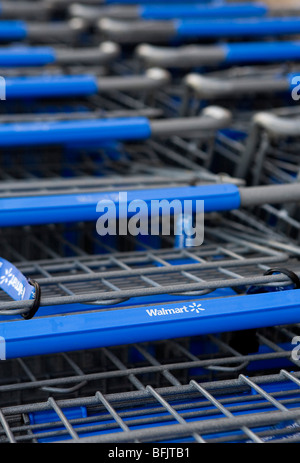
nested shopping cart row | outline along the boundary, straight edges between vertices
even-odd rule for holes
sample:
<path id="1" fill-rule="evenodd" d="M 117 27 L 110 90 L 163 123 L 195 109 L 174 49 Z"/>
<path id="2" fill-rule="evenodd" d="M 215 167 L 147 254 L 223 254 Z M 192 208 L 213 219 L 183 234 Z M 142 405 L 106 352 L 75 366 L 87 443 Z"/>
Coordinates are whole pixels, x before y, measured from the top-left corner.
<path id="1" fill-rule="evenodd" d="M 1 302 L 2 328 L 5 335 L 8 357 L 63 351 L 109 345 L 193 335 L 204 333 L 255 328 L 261 326 L 298 322 L 298 245 L 287 238 L 279 225 L 279 233 L 271 228 L 267 236 L 268 222 L 262 231 L 259 226 L 236 225 L 238 215 L 234 214 L 232 221 L 226 220 L 222 224 L 222 216 L 213 217 L 205 226 L 206 237 L 203 246 L 192 248 L 182 248 L 168 240 L 167 248 L 159 249 L 162 244 L 152 237 L 130 240 L 134 250 L 128 253 L 117 254 L 111 251 L 102 257 L 98 254 L 103 242 L 97 235 L 93 221 L 89 232 L 92 247 L 88 246 L 90 254 L 86 258 L 81 254 L 86 240 L 83 234 L 89 230 L 81 225 L 77 231 L 67 226 L 56 230 L 52 226 L 29 231 L 28 235 L 29 251 L 31 239 L 36 242 L 32 235 L 43 236 L 41 249 L 45 249 L 46 243 L 54 244 L 54 256 L 57 251 L 56 237 L 60 235 L 62 247 L 66 251 L 78 250 L 82 257 L 79 261 L 67 258 L 43 262 L 39 260 L 20 262 L 16 268 L 37 283 L 42 295 L 37 308 L 32 299 L 13 302 L 6 298 Z M 4 252 L 13 249 L 20 255 L 26 243 L 17 236 L 25 236 L 23 230 L 17 230 L 15 241 L 13 230 L 8 229 L 8 244 L 4 244 Z M 24 331 L 24 322 L 33 327 L 29 331 L 30 343 Z M 224 194 L 224 190 L 236 190 L 232 185 L 225 185 L 218 191 Z M 262 192 L 250 199 L 256 204 L 260 203 Z M 14 267 L 3 260 L 3 267 L 14 273 Z M 155 248 L 148 252 L 139 251 L 143 246 Z M 290 200 L 281 194 L 283 202 Z M 208 187 L 194 187 L 199 191 Z M 66 239 L 69 235 L 71 241 L 69 246 Z M 150 190 L 150 194 L 155 194 L 157 190 Z M 141 191 L 137 190 L 139 196 L 143 197 Z M 258 221 L 254 214 L 253 221 Z"/>
<path id="2" fill-rule="evenodd" d="M 276 140 L 282 139 L 282 146 L 287 139 L 286 149 L 288 153 L 297 147 L 297 107 L 297 101 L 293 101 L 291 81 L 298 76 L 294 74 L 278 79 L 263 75 L 238 78 L 232 78 L 228 85 L 222 88 L 217 78 L 203 77 L 199 74 L 191 74 L 186 76 L 186 91 L 182 90 L 181 99 L 176 101 L 176 88 L 169 91 L 170 75 L 161 69 L 149 69 L 145 75 L 132 75 L 125 77 L 96 77 L 92 75 L 70 76 L 43 76 L 22 78 L 18 77 L 7 79 L 6 90 L 8 101 L 3 103 L 1 118 L 1 148 L 16 147 L 74 144 L 75 137 L 79 143 L 92 142 L 96 144 L 114 138 L 118 140 L 128 140 L 168 138 L 166 146 L 182 145 L 182 150 L 190 149 L 205 167 L 215 170 L 220 167 L 236 177 L 244 178 L 252 161 L 256 156 L 255 150 L 263 133 Z M 297 158 L 290 155 L 285 161 L 277 160 L 288 167 L 279 170 L 281 182 L 297 176 Z M 276 95 L 278 95 L 278 107 L 264 116 L 261 111 L 270 107 Z M 229 112 L 227 102 L 234 93 L 236 103 L 242 102 L 241 108 L 235 108 L 231 102 Z M 259 94 L 268 86 L 268 96 L 262 101 Z M 169 112 L 173 116 L 167 120 L 160 117 Z M 204 145 L 206 140 L 212 140 L 209 150 Z M 244 97 L 246 92 L 249 98 L 246 107 Z M 281 107 L 285 101 L 291 104 L 285 108 Z M 177 138 L 190 139 L 190 144 Z M 30 98 L 31 104 L 29 107 L 25 94 Z M 148 116 L 151 118 L 139 117 L 124 117 L 127 116 Z M 191 99 L 190 91 L 196 92 Z M 258 133 L 256 126 L 263 128 Z M 255 185 L 259 174 L 255 174 Z M 261 160 L 260 165 L 268 165 Z M 289 175 L 288 165 L 292 171 Z"/>
<path id="3" fill-rule="evenodd" d="M 223 130 L 218 135 L 218 142 L 216 146 L 217 160 L 214 165 L 219 165 L 227 166 L 227 172 L 241 178 L 246 178 L 254 185 L 269 183 L 282 183 L 296 181 L 298 173 L 297 150 L 299 134 L 298 130 L 299 116 L 298 104 L 299 100 L 298 93 L 299 77 L 297 73 L 287 75 L 283 72 L 280 76 L 280 68 L 267 70 L 251 68 L 239 71 L 238 67 L 231 71 L 209 74 L 204 76 L 199 73 L 191 73 L 186 76 L 185 81 L 186 85 L 182 100 L 181 114 L 192 116 L 203 110 L 207 104 L 220 104 L 232 110 L 232 122 L 229 130 Z"/>
<path id="4" fill-rule="evenodd" d="M 112 271 L 110 281 L 108 269 L 94 273 L 87 263 L 78 265 L 83 273 L 74 274 L 75 269 L 66 259 L 54 265 L 59 273 L 63 267 L 68 274 L 52 277 L 47 270 L 42 270 L 42 278 L 37 278 L 31 264 L 33 257 L 27 253 L 29 268 L 17 265 L 19 270 L 39 285 L 39 300 L 32 301 L 37 298 L 37 286 L 35 297 L 17 302 L 3 301 L 1 305 L 8 357 L 69 350 L 79 347 L 88 348 L 108 343 L 124 343 L 195 334 L 208 331 L 236 330 L 277 323 L 296 321 L 297 279 L 297 244 L 290 246 L 289 237 L 273 235 L 272 224 L 266 221 L 265 228 L 269 229 L 271 247 L 246 240 L 244 231 L 227 229 L 218 217 L 210 229 L 205 227 L 212 239 L 211 256 L 208 263 L 192 251 L 187 263 L 180 245 L 170 238 L 167 245 L 172 251 L 171 255 L 162 257 L 160 248 L 163 244 L 159 236 L 131 240 L 133 251 L 131 258 L 140 268 L 131 269 L 126 262 L 121 265 L 120 273 Z M 298 200 L 295 188 L 288 185 L 281 188 L 239 189 L 233 184 L 197 186 L 197 169 L 192 178 L 193 186 L 174 181 L 170 170 L 169 182 L 161 178 L 130 178 L 125 179 L 104 177 L 104 181 L 81 177 L 79 183 L 60 179 L 56 185 L 40 180 L 9 184 L 3 183 L 1 223 L 3 227 L 14 227 L 45 225 L 44 229 L 30 229 L 29 242 L 33 233 L 42 234 L 45 247 L 45 237 L 49 232 L 50 254 L 55 258 L 56 248 L 51 249 L 51 231 L 57 236 L 63 234 L 63 249 L 81 249 L 85 242 L 85 222 L 93 221 L 89 230 L 92 235 L 91 259 L 94 260 L 103 242 L 96 233 L 97 203 L 101 200 L 114 200 L 120 186 L 128 188 L 129 199 L 137 198 L 145 203 L 161 199 L 204 200 L 206 212 L 215 212 L 268 203 L 293 203 Z M 138 141 L 134 154 L 136 163 L 142 144 L 152 157 L 169 157 L 169 165 L 182 159 L 183 155 L 166 149 L 165 142 L 140 142 L 150 137 L 167 139 L 175 137 L 175 144 L 184 148 L 184 138 L 203 138 L 207 143 L 207 131 L 211 131 L 214 137 L 217 130 L 228 124 L 228 114 L 223 108 L 209 107 L 199 117 L 149 120 L 145 118 L 99 119 L 67 121 L 4 123 L 2 142 L 11 141 L 5 147 L 24 148 L 25 145 L 73 144 L 75 135 L 78 142 L 90 142 L 92 133 L 97 147 L 107 153 L 112 146 L 98 144 L 113 139 Z M 280 282 L 289 283 L 292 276 L 290 292 L 281 291 L 247 294 L 247 287 Z M 7 232 L 13 241 L 4 246 L 3 259 L 7 250 L 15 249 L 15 255 L 22 255 L 24 228 Z M 34 324 L 37 336 L 34 342 L 30 331 L 30 347 L 22 327 L 24 323 Z M 142 258 L 138 250 L 140 246 L 155 246 L 154 263 L 147 255 Z M 249 275 L 226 269 L 236 264 L 242 268 L 254 265 Z M 113 254 L 120 244 L 114 238 L 103 247 Z M 61 327 L 61 342 L 59 342 L 56 321 L 62 313 L 67 314 Z M 202 273 L 210 269 L 218 270 L 213 279 L 207 281 Z M 136 169 L 159 169 L 161 165 L 148 166 L 140 160 Z M 219 282 L 217 276 L 223 257 L 225 261 L 224 277 Z M 207 308 L 202 306 L 201 298 L 210 293 L 215 295 L 206 301 Z M 70 228 L 70 222 L 81 223 L 77 231 Z M 222 298 L 222 311 L 215 302 L 217 296 Z M 220 317 L 220 328 L 214 326 L 214 317 Z M 256 264 L 263 266 L 261 276 L 257 275 Z M 3 261 L 3 268 L 9 272 L 13 267 Z M 240 315 L 241 303 L 245 308 L 246 317 Z M 133 148 L 125 146 L 125 158 Z M 54 223 L 66 224 L 54 231 Z M 225 238 L 226 247 L 220 249 L 219 244 Z M 85 330 L 78 329 L 84 319 Z M 51 333 L 51 326 L 55 326 L 55 337 Z M 286 305 L 287 293 L 292 298 Z M 115 182 L 115 190 L 108 182 Z M 34 254 L 34 259 L 40 267 L 39 261 Z M 252 253 L 248 261 L 244 256 Z M 266 307 L 266 300 L 270 301 L 270 307 Z M 180 179 L 178 169 L 174 174 Z M 261 252 L 262 260 L 256 260 Z M 131 170 L 136 167 L 129 163 Z"/>
<path id="5" fill-rule="evenodd" d="M 144 2 L 133 1 L 117 2 L 112 1 L 102 2 L 92 0 L 79 2 L 75 6 L 73 1 L 44 1 L 42 0 L 35 2 L 28 0 L 21 0 L 15 1 L 13 6 L 9 1 L 5 0 L 1 2 L 1 17 L 4 18 L 36 19 L 34 20 L 52 19 L 58 14 L 70 15 L 94 21 L 101 17 L 110 17 L 122 19 L 152 19 L 192 18 L 197 17 L 201 19 L 210 18 L 230 18 L 251 17 L 278 16 L 286 14 L 297 14 L 298 10 L 294 7 L 271 7 L 264 3 L 248 2 L 214 2 L 192 1 L 185 3 L 181 1 L 171 2 L 165 1 L 162 5 L 158 2 L 153 0 Z"/>
<path id="6" fill-rule="evenodd" d="M 298 128 L 297 102 L 292 99 L 291 79 L 298 76 L 299 44 L 292 36 L 300 31 L 297 11 L 272 10 L 264 5 L 234 4 L 205 5 L 194 2 L 160 5 L 88 1 L 75 6 L 68 0 L 39 0 L 12 5 L 0 4 L 1 73 L 6 77 L 6 101 L 0 102 L 0 235 L 0 359 L 7 359 L 0 363 L 0 442 L 197 442 L 299 442 L 299 410 L 298 339 L 300 271 L 299 262 L 299 219 L 296 206 L 299 201 L 297 150 Z M 97 226 L 99 200 L 115 207 L 117 226 L 124 217 L 117 201 L 120 192 L 126 193 L 126 207 L 133 199 L 146 207 L 162 199 L 193 203 L 188 215 L 190 230 L 200 215 L 204 222 L 203 244 L 189 247 L 186 235 L 178 235 L 175 214 L 162 215 L 155 220 L 146 214 L 148 233 L 100 236 Z M 204 201 L 204 214 L 195 215 L 195 201 Z M 164 218 L 171 222 L 167 236 L 161 231 Z M 151 234 L 151 218 L 158 233 Z M 227 43 L 219 44 L 220 35 Z M 132 216 L 126 215 L 127 226 Z"/>

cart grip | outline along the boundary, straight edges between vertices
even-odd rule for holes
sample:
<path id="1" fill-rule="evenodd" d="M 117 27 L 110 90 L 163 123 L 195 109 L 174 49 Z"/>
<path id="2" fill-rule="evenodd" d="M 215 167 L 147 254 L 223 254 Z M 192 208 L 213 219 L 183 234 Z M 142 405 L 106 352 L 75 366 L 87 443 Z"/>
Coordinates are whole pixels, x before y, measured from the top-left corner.
<path id="1" fill-rule="evenodd" d="M 50 47 L 37 47 L 15 46 L 5 47 L 0 48 L 0 67 L 42 66 L 52 63 L 56 61 L 56 57 L 54 49 Z"/>
<path id="2" fill-rule="evenodd" d="M 165 303 L 129 308 L 125 310 L 92 311 L 88 313 L 79 313 L 65 316 L 37 317 L 28 322 L 31 329 L 24 330 L 24 324 L 17 321 L 11 321 L 5 324 L 6 359 L 29 356 L 86 349 L 128 344 L 129 343 L 151 341 L 189 336 L 196 336 L 214 333 L 299 323 L 299 290 L 294 289 L 272 293 L 246 295 L 206 300 L 190 299 L 181 303 Z M 201 309 L 196 312 L 195 308 Z"/>
<path id="3" fill-rule="evenodd" d="M 247 36 L 258 37 L 271 35 L 298 34 L 300 31 L 300 18 L 288 18 L 286 17 L 282 19 L 266 18 L 251 19 L 223 20 L 178 20 L 175 22 L 176 36 L 180 38 L 191 37 L 207 38 L 234 37 L 240 37 Z"/>
<path id="4" fill-rule="evenodd" d="M 11 147 L 37 145 L 50 145 L 74 143 L 87 141 L 87 142 L 108 140 L 112 139 L 117 140 L 145 139 L 151 136 L 151 131 L 149 119 L 142 117 L 131 118 L 109 119 L 83 120 L 52 122 L 41 122 L 7 123 L 0 125 L 0 147 Z"/>
<path id="5" fill-rule="evenodd" d="M 26 38 L 28 34 L 28 30 L 25 22 L 21 21 L 6 21 L 2 20 L 1 22 L 0 20 L 0 41 L 22 40 Z"/>
<path id="6" fill-rule="evenodd" d="M 295 41 L 295 42 L 269 42 L 235 43 L 223 46 L 225 58 L 223 62 L 231 64 L 245 62 L 249 63 L 254 62 L 263 62 L 286 61 L 300 58 L 300 42 Z"/>
<path id="7" fill-rule="evenodd" d="M 148 4 L 152 5 L 156 4 L 158 5 L 160 4 L 160 0 L 96 0 L 97 5 L 98 4 L 104 4 L 102 3 L 109 5 L 119 4 L 126 5 L 134 5 L 138 4 L 143 5 L 148 5 Z M 172 8 L 174 3 L 175 4 L 182 4 L 184 0 L 164 0 L 164 5 L 168 5 Z M 201 0 L 202 5 L 208 5 L 211 1 L 212 0 Z M 213 0 L 218 2 L 218 4 L 222 4 L 226 2 L 226 0 Z M 185 3 L 189 3 L 193 4 L 192 3 L 197 0 L 189 0 Z M 90 0 L 89 3 L 93 3 Z M 197 1 L 200 3 L 200 0 Z"/>
<path id="8" fill-rule="evenodd" d="M 151 211 L 152 201 L 167 200 L 170 204 L 174 200 L 180 201 L 183 206 L 185 200 L 191 201 L 194 212 L 197 205 L 196 200 L 204 200 L 204 212 L 220 211 L 236 209 L 240 207 L 240 194 L 237 186 L 230 184 L 222 184 L 218 185 L 207 185 L 203 186 L 130 191 L 124 196 L 117 192 L 105 193 L 89 193 L 43 196 L 42 201 L 40 196 L 32 197 L 0 199 L 0 226 L 36 225 L 46 223 L 55 223 L 98 220 L 102 213 L 96 210 L 100 200 L 105 208 L 112 203 L 116 206 L 110 209 L 112 215 L 116 212 L 118 218 L 130 217 L 127 206 L 133 201 L 143 201 L 147 206 L 147 211 Z"/>
<path id="9" fill-rule="evenodd" d="M 86 96 L 97 93 L 98 88 L 97 83 L 97 77 L 85 75 L 87 76 L 46 76 L 17 78 L 6 78 L 6 91 L 7 99 L 20 98 L 31 98 L 59 96 L 65 97 Z"/>
<path id="10" fill-rule="evenodd" d="M 159 5 L 151 5 L 139 6 L 139 17 L 142 19 L 162 19 L 185 18 L 194 18 L 196 17 L 205 19 L 206 18 L 224 18 L 264 16 L 268 13 L 268 7 L 262 3 L 249 3 L 235 3 L 222 5 L 218 4 L 214 5 L 208 5 L 190 4 L 186 5 L 182 4 L 176 5 L 165 4 Z"/>

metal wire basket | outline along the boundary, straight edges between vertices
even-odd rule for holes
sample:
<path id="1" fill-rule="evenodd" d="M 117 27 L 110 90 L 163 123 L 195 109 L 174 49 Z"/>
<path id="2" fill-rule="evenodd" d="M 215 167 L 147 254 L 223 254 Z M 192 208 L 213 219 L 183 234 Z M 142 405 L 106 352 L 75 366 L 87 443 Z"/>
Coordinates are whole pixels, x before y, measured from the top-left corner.
<path id="1" fill-rule="evenodd" d="M 5 402 L 1 407 L 1 442 L 54 442 L 63 441 L 111 443 L 168 443 L 209 442 L 213 443 L 230 442 L 299 442 L 299 373 L 293 371 L 299 362 L 292 359 L 291 353 L 294 348 L 291 342 L 298 333 L 298 328 L 286 326 L 256 333 L 259 349 L 255 353 L 244 355 L 233 349 L 228 341 L 212 336 L 127 346 L 57 356 L 12 361 L 0 364 L 6 368 L 6 380 L 0 387 Z"/>

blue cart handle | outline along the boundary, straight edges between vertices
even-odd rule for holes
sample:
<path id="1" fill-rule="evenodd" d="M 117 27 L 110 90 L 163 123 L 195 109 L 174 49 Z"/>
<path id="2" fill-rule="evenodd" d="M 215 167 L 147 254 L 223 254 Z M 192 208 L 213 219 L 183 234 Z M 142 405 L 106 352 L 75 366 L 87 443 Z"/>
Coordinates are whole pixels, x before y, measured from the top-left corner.
<path id="1" fill-rule="evenodd" d="M 0 41 L 22 40 L 26 38 L 28 34 L 28 29 L 26 23 L 22 21 L 2 21 L 4 20 L 0 21 Z"/>
<path id="2" fill-rule="evenodd" d="M 182 3 L 171 5 L 163 2 L 162 4 L 136 5 L 119 5 L 93 6 L 73 3 L 70 7 L 69 12 L 72 17 L 81 18 L 88 21 L 93 24 L 101 18 L 125 19 L 134 20 L 142 19 L 153 20 L 191 19 L 199 18 L 199 19 L 230 18 L 253 17 L 261 17 L 267 15 L 269 8 L 262 3 L 236 3 L 224 4 L 216 3 L 205 5 L 199 2 L 188 4 Z"/>
<path id="3" fill-rule="evenodd" d="M 137 202 L 142 202 L 147 214 L 151 211 L 153 201 L 159 202 L 162 198 L 171 204 L 175 199 L 183 205 L 185 201 L 189 201 L 193 210 L 198 207 L 197 199 L 203 201 L 205 212 L 235 209 L 240 206 L 240 194 L 238 188 L 233 184 L 220 185 L 143 190 L 124 192 L 73 194 L 16 198 L 0 199 L 0 226 L 10 226 L 52 223 L 74 222 L 83 220 L 88 221 L 99 219 L 106 210 L 110 219 L 131 217 L 134 213 L 130 213 L 129 205 Z"/>
<path id="4" fill-rule="evenodd" d="M 7 123 L 0 125 L 0 147 L 9 147 L 41 145 L 72 144 L 78 142 L 94 142 L 113 139 L 115 140 L 144 139 L 148 138 L 151 134 L 150 123 L 148 119 L 143 117 L 138 117 L 134 118 L 106 119 L 84 120 L 49 122 Z"/>
<path id="5" fill-rule="evenodd" d="M 162 0 L 95 0 L 93 1 L 89 1 L 89 4 L 113 5 L 117 4 L 128 5 L 151 5 L 155 4 L 160 5 L 161 1 Z M 202 0 L 203 5 L 209 5 L 209 4 L 214 2 L 219 4 L 226 3 L 226 0 Z M 175 4 L 182 4 L 182 0 L 163 0 L 163 3 L 172 7 L 174 3 Z M 186 3 L 189 4 L 199 3 L 199 0 L 187 0 Z M 63 0 L 61 1 L 66 1 L 73 4 L 73 0 Z"/>
<path id="6" fill-rule="evenodd" d="M 251 3 L 247 2 L 245 3 L 233 3 L 221 5 L 219 3 L 204 5 L 199 3 L 193 4 L 184 4 L 172 5 L 168 4 L 156 5 L 149 5 L 139 6 L 138 11 L 138 17 L 141 19 L 165 19 L 184 18 L 188 19 L 197 18 L 201 19 L 210 18 L 230 18 L 253 17 L 259 17 L 264 16 L 268 13 L 269 9 L 264 3 Z"/>
<path id="7" fill-rule="evenodd" d="M 77 21 L 75 24 L 74 21 L 48 21 L 40 22 L 41 21 L 24 22 L 26 21 L 0 20 L 0 41 L 4 42 L 19 41 L 26 39 L 38 41 L 45 39 L 49 42 L 49 37 L 59 39 L 72 39 L 82 33 L 87 27 L 84 21 Z"/>
<path id="8" fill-rule="evenodd" d="M 146 139 L 152 136 L 159 137 L 183 134 L 187 136 L 195 136 L 195 134 L 208 129 L 216 131 L 221 128 L 227 127 L 231 120 L 231 114 L 222 108 L 212 106 L 205 108 L 201 116 L 193 118 L 177 118 L 151 121 L 147 118 L 143 117 L 136 117 L 120 118 L 65 121 L 8 123 L 0 124 L 0 147 L 9 147 L 43 145 L 59 145 L 89 142 L 98 142 L 108 140 L 135 140 Z M 88 80 L 88 86 L 92 83 Z"/>
<path id="9" fill-rule="evenodd" d="M 193 20 L 178 20 L 175 24 L 175 36 L 179 38 L 188 38 L 192 37 L 203 38 L 243 37 L 259 37 L 277 35 L 298 34 L 300 31 L 300 18 L 296 17 L 286 17 L 284 18 L 256 18 L 246 19 L 203 21 Z"/>
<path id="10" fill-rule="evenodd" d="M 6 78 L 6 95 L 8 100 L 15 99 L 60 97 L 65 98 L 79 96 L 84 97 L 96 94 L 99 92 L 110 92 L 121 91 L 130 92 L 149 91 L 153 92 L 155 89 L 160 88 L 170 82 L 171 78 L 170 74 L 165 70 L 157 68 L 153 69 L 149 68 L 144 74 L 140 74 L 127 76 L 113 76 L 97 77 L 94 75 L 45 75 L 29 77 L 20 77 Z M 1 55 L 0 57 L 0 67 L 1 65 Z"/>
<path id="11" fill-rule="evenodd" d="M 300 17 L 268 18 L 262 18 L 223 19 L 189 20 L 185 19 L 169 20 L 153 20 L 125 21 L 108 18 L 103 18 L 98 21 L 97 26 L 99 30 L 107 39 L 112 40 L 118 43 L 135 43 L 146 42 L 150 43 L 159 42 L 170 42 L 175 39 L 183 41 L 193 39 L 212 39 L 235 38 L 242 38 L 247 37 L 251 38 L 288 35 L 300 33 Z"/>
<path id="12" fill-rule="evenodd" d="M 49 97 L 53 96 L 58 97 L 64 97 L 87 96 L 97 93 L 98 89 L 97 78 L 94 76 L 53 76 L 48 76 L 31 77 L 21 78 L 6 78 L 6 97 L 8 100 L 18 98 L 28 98 Z"/>
<path id="13" fill-rule="evenodd" d="M 172 201 L 176 201 L 177 206 L 179 201 L 182 207 L 179 213 L 184 212 L 185 201 L 189 201 L 189 212 L 208 212 L 238 209 L 240 207 L 250 207 L 265 204 L 279 204 L 291 202 L 296 202 L 300 200 L 300 185 L 296 184 L 262 186 L 258 187 L 238 187 L 232 184 L 190 186 L 173 188 L 142 190 L 135 190 L 127 192 L 91 193 L 72 194 L 10 198 L 0 198 L 0 226 L 9 226 L 30 225 L 84 221 L 96 221 L 105 213 L 108 219 L 127 218 L 135 214 L 128 205 L 136 205 L 140 204 L 142 213 L 147 214 L 157 213 L 157 208 L 162 200 L 172 205 Z"/>
<path id="14" fill-rule="evenodd" d="M 9 47 L 4 47 L 0 48 L 0 67 L 7 67 L 30 66 L 43 66 L 52 63 L 56 61 L 55 50 L 50 47 L 38 47 L 16 46 L 11 46 Z"/>
<path id="15" fill-rule="evenodd" d="M 300 42 L 298 41 L 290 42 L 270 42 L 234 43 L 223 46 L 224 58 L 223 62 L 231 65 L 241 63 L 278 62 L 292 60 L 298 60 L 300 57 Z"/>
<path id="16" fill-rule="evenodd" d="M 114 345 L 200 335 L 231 331 L 297 323 L 299 322 L 299 289 L 270 293 L 228 297 L 201 301 L 197 299 L 173 303 L 166 303 L 126 309 L 106 311 L 94 311 L 95 306 L 91 305 L 92 312 L 63 316 L 37 317 L 28 321 L 28 329 L 24 330 L 24 324 L 19 321 L 10 321 L 0 326 L 0 334 L 6 341 L 6 359 L 12 358 L 103 347 Z"/>
<path id="17" fill-rule="evenodd" d="M 166 47 L 143 44 L 137 46 L 135 52 L 136 56 L 148 66 L 159 66 L 163 68 L 191 68 L 201 66 L 214 66 L 224 64 L 228 65 L 241 64 L 284 62 L 292 60 L 298 61 L 300 58 L 300 41 L 283 41 L 261 42 L 246 42 L 230 43 L 222 45 L 198 45 L 194 44 L 176 47 Z"/>

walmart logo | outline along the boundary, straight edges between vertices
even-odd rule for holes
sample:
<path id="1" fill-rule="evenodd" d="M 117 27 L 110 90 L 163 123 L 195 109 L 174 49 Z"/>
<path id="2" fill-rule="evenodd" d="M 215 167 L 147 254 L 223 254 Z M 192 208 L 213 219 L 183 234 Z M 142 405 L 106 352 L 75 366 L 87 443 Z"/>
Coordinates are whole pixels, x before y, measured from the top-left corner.
<path id="1" fill-rule="evenodd" d="M 193 303 L 187 306 L 184 305 L 184 306 L 176 308 L 172 308 L 164 309 L 166 308 L 156 309 L 147 309 L 146 311 L 147 313 L 150 317 L 163 316 L 176 314 L 193 312 L 199 314 L 206 309 L 202 308 L 202 304 L 193 302 L 195 303 Z"/>
<path id="2" fill-rule="evenodd" d="M 193 304 L 188 306 L 189 307 L 191 312 L 195 312 L 194 311 L 197 313 L 201 313 L 199 312 L 206 310 L 204 309 L 203 309 L 201 304 L 197 304 L 194 302 Z"/>

